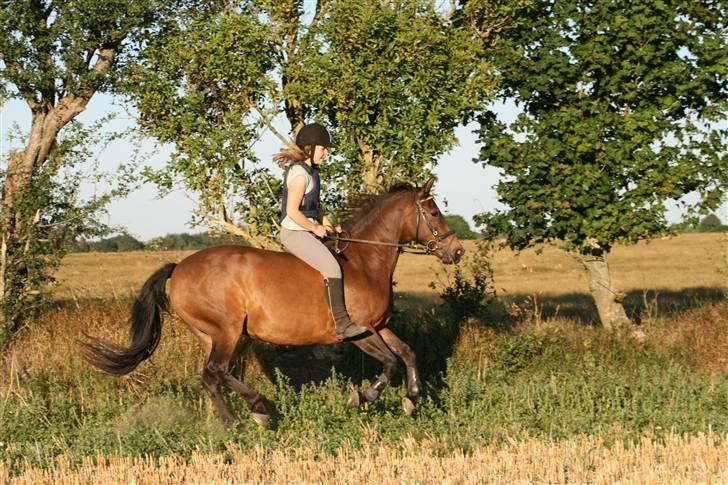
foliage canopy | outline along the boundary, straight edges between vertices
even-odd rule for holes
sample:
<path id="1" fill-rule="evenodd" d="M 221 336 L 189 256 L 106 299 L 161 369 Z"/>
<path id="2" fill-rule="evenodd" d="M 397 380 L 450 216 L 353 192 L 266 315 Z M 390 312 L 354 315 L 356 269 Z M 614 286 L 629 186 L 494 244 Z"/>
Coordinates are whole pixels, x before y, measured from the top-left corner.
<path id="1" fill-rule="evenodd" d="M 725 148 L 728 69 L 724 3 L 713 1 L 593 1 L 553 2 L 537 0 L 525 11 L 530 21 L 527 28 L 510 30 L 495 50 L 496 63 L 502 74 L 502 97 L 514 97 L 524 112 L 512 123 L 504 124 L 488 111 L 480 119 L 481 161 L 502 169 L 504 176 L 497 188 L 499 198 L 509 209 L 478 217 L 491 235 L 505 233 L 511 246 L 518 249 L 549 240 L 561 240 L 568 249 L 586 254 L 607 253 L 615 242 L 632 242 L 668 232 L 665 201 L 678 201 L 693 211 L 705 213 L 719 205 L 728 177 Z M 684 196 L 697 193 L 698 201 L 689 205 Z"/>
<path id="2" fill-rule="evenodd" d="M 233 9 L 228 5 L 191 6 L 150 39 L 150 47 L 127 70 L 126 93 L 137 107 L 145 132 L 175 146 L 175 152 L 167 168 L 147 175 L 168 190 L 180 183 L 198 196 L 200 204 L 199 218 L 235 231 L 234 221 L 245 227 L 238 232 L 255 244 L 265 246 L 276 228 L 281 187 L 278 172 L 256 158 L 252 148 L 265 129 L 273 130 L 284 141 L 305 123 L 316 120 L 327 124 L 334 132 L 335 151 L 323 168 L 330 210 L 337 208 L 347 197 L 383 189 L 399 179 L 418 180 L 455 141 L 454 128 L 472 117 L 493 90 L 494 81 L 482 51 L 484 43 L 466 23 L 456 21 L 459 12 L 436 10 L 428 0 L 410 0 L 391 2 L 342 0 L 320 1 L 308 10 L 301 1 L 277 2 L 259 0 L 235 2 Z M 288 125 L 285 129 L 276 128 L 283 117 Z"/>

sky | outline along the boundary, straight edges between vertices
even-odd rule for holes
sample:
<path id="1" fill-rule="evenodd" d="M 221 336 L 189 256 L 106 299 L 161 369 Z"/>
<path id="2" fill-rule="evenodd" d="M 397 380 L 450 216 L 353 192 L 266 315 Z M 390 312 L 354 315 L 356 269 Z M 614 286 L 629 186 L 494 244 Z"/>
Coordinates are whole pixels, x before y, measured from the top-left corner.
<path id="1" fill-rule="evenodd" d="M 438 178 L 435 188 L 437 201 L 445 213 L 461 215 L 472 225 L 472 215 L 502 207 L 498 202 L 494 186 L 498 183 L 499 173 L 497 169 L 472 162 L 478 153 L 477 137 L 473 132 L 475 124 L 458 129 L 456 133 L 459 143 L 452 151 L 441 157 L 434 171 Z M 109 207 L 105 223 L 126 228 L 130 234 L 143 241 L 170 233 L 199 232 L 205 229 L 189 225 L 195 205 L 194 194 L 179 189 L 161 199 L 154 184 L 146 184 L 125 198 L 114 202 Z M 17 127 L 25 134 L 29 130 L 31 114 L 27 104 L 20 100 L 8 100 L 0 109 L 0 154 L 5 158 L 10 148 L 21 148 L 22 142 L 11 140 L 9 135 Z M 133 125 L 134 121 L 119 100 L 109 95 L 98 94 L 92 98 L 87 108 L 77 119 L 83 123 L 90 124 L 111 111 L 117 114 L 117 118 L 111 128 L 120 129 Z M 123 142 L 114 142 L 105 150 L 98 152 L 97 156 L 102 170 L 113 171 L 118 164 L 128 161 L 132 155 L 132 148 Z M 162 168 L 172 151 L 170 146 L 157 146 L 154 140 L 148 139 L 141 145 L 145 153 L 150 153 L 143 162 L 155 168 Z M 259 159 L 273 169 L 272 154 L 281 148 L 281 143 L 272 133 L 267 132 L 256 145 L 254 149 Z M 517 108 L 511 104 L 503 104 L 496 107 L 499 116 L 505 121 L 510 121 L 517 115 Z M 672 223 L 681 220 L 681 212 L 675 205 L 668 208 L 668 218 Z M 718 216 L 725 224 L 728 219 L 728 204 L 724 204 L 718 212 Z M 96 190 L 103 191 L 104 187 L 88 186 L 84 188 L 88 195 Z M 278 131 L 287 132 L 286 122 L 279 120 Z"/>

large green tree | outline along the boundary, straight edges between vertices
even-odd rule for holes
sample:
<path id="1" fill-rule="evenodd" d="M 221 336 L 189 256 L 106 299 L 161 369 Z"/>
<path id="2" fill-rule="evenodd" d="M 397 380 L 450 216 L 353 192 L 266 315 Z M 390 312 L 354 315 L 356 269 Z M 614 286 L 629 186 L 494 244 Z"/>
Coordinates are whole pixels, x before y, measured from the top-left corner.
<path id="1" fill-rule="evenodd" d="M 128 95 L 139 110 L 141 126 L 147 133 L 174 144 L 176 151 L 165 169 L 149 175 L 167 190 L 181 184 L 196 194 L 201 205 L 198 216 L 240 234 L 254 244 L 266 246 L 276 226 L 280 191 L 280 172 L 267 170 L 251 149 L 264 130 L 273 130 L 280 138 L 282 147 L 305 122 L 322 121 L 334 130 L 335 152 L 324 168 L 332 206 L 342 202 L 345 196 L 377 191 L 398 179 L 422 176 L 433 163 L 455 143 L 454 128 L 467 121 L 493 91 L 494 82 L 483 52 L 481 37 L 467 23 L 459 21 L 462 8 L 436 9 L 430 1 L 321 0 L 316 2 L 249 0 L 183 12 L 156 41 L 158 48 L 150 49 L 129 70 Z M 276 129 L 282 119 L 286 127 Z"/>
<path id="2" fill-rule="evenodd" d="M 588 279 L 603 325 L 611 328 L 629 322 L 607 264 L 607 256 L 615 243 L 631 243 L 669 233 L 665 202 L 676 201 L 691 211 L 704 213 L 718 206 L 725 191 L 728 168 L 725 149 L 728 70 L 724 3 L 719 1 L 652 1 L 576 0 L 569 2 L 536 1 L 522 12 L 529 22 L 520 28 L 504 30 L 504 41 L 495 47 L 495 60 L 502 77 L 502 97 L 515 99 L 523 113 L 509 125 L 498 120 L 495 114 L 486 111 L 480 119 L 481 162 L 500 168 L 504 175 L 497 188 L 499 198 L 509 209 L 479 216 L 490 235 L 506 234 L 508 244 L 516 250 L 554 240 L 581 259 L 588 273 Z"/>
<path id="3" fill-rule="evenodd" d="M 38 275 L 50 253 L 58 248 L 54 245 L 38 244 L 42 226 L 52 224 L 56 227 L 74 227 L 81 212 L 70 210 L 66 213 L 71 218 L 64 220 L 58 211 L 64 205 L 71 210 L 75 199 L 65 190 L 76 185 L 74 181 L 65 187 L 53 182 L 55 174 L 63 171 L 63 165 L 78 162 L 77 157 L 69 156 L 73 148 L 59 141 L 59 134 L 84 110 L 95 93 L 107 91 L 112 88 L 119 65 L 140 48 L 129 49 L 133 34 L 151 26 L 165 10 L 160 1 L 76 0 L 72 2 L 45 0 L 3 0 L 0 15 L 0 98 L 13 97 L 25 100 L 33 118 L 22 150 L 3 155 L 7 162 L 7 169 L 3 171 L 0 222 L 3 237 L 0 246 L 0 306 L 2 310 L 0 340 L 6 342 L 28 315 L 28 310 L 34 308 L 30 303 L 43 281 Z"/>

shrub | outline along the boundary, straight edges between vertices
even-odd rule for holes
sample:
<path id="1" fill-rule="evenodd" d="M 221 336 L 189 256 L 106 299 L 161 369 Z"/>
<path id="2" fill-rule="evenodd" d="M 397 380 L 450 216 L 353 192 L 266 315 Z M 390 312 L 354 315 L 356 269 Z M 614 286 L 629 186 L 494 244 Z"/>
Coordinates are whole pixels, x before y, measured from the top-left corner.
<path id="1" fill-rule="evenodd" d="M 481 314 L 497 295 L 493 283 L 493 271 L 490 259 L 491 243 L 485 240 L 481 240 L 476 243 L 476 251 L 468 260 L 467 265 L 456 265 L 452 273 L 445 273 L 443 278 L 438 273 L 438 281 L 430 283 L 430 288 L 439 289 L 440 296 L 452 314 L 455 321 L 461 321 L 475 315 Z"/>

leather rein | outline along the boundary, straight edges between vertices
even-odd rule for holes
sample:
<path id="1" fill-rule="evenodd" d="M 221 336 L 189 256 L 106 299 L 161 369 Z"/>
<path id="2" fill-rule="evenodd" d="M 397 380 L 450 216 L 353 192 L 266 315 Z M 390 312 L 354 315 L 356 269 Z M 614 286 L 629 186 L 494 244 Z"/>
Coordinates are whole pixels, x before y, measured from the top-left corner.
<path id="1" fill-rule="evenodd" d="M 443 249 L 439 243 L 456 232 L 453 229 L 440 234 L 438 231 L 427 217 L 422 203 L 432 199 L 432 196 L 420 200 L 415 197 L 415 201 L 418 210 L 417 213 L 415 238 L 419 240 L 420 226 L 420 221 L 423 220 L 431 232 L 433 238 L 425 244 L 421 244 L 416 242 L 404 243 L 395 243 L 382 241 L 359 239 L 349 237 L 333 236 L 329 236 L 330 239 L 335 241 L 334 250 L 337 254 L 343 253 L 348 248 L 350 243 L 357 243 L 393 247 L 397 248 L 400 252 L 405 252 L 424 255 L 433 254 L 439 249 Z M 339 247 L 339 242 L 344 242 L 348 243 L 342 248 Z"/>

